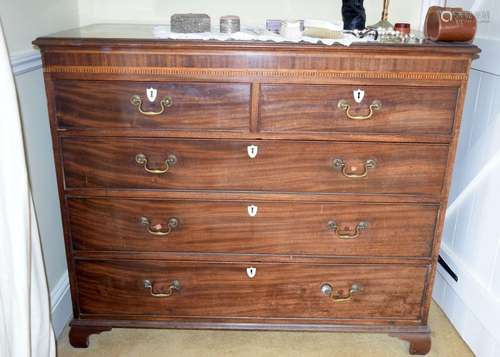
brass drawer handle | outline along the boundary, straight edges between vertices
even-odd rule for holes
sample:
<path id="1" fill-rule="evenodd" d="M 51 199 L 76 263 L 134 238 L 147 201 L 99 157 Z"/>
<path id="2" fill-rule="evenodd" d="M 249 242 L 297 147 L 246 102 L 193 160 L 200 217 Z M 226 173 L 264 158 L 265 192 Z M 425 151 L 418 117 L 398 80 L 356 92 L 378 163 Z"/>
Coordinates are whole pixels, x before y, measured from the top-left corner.
<path id="1" fill-rule="evenodd" d="M 355 173 L 352 171 L 348 171 L 346 162 L 342 159 L 334 159 L 333 162 L 333 167 L 338 170 L 341 170 L 343 175 L 348 178 L 363 178 L 367 176 L 368 174 L 368 169 L 376 168 L 376 164 L 375 160 L 371 159 L 367 160 L 364 164 L 364 170 L 363 172 L 359 174 Z"/>
<path id="2" fill-rule="evenodd" d="M 145 289 L 149 289 L 150 291 L 151 296 L 160 298 L 163 297 L 169 297 L 173 295 L 175 291 L 180 291 L 181 287 L 181 283 L 177 280 L 173 280 L 168 289 L 166 293 L 154 293 L 153 290 L 153 284 L 154 283 L 149 280 L 144 280 L 144 287 Z"/>
<path id="3" fill-rule="evenodd" d="M 160 115 L 164 112 L 166 107 L 170 107 L 173 105 L 173 101 L 171 97 L 164 97 L 160 102 L 161 110 L 157 112 L 151 111 L 144 111 L 142 108 L 142 100 L 140 96 L 138 95 L 133 95 L 130 99 L 130 101 L 133 105 L 137 107 L 139 112 L 144 115 L 149 116 L 155 116 Z"/>
<path id="4" fill-rule="evenodd" d="M 165 161 L 165 168 L 163 169 L 152 169 L 147 167 L 148 160 L 147 158 L 144 154 L 140 153 L 136 155 L 135 159 L 136 163 L 142 166 L 146 172 L 154 174 L 163 174 L 169 171 L 170 167 L 176 164 L 177 162 L 177 158 L 174 154 L 169 155 Z"/>
<path id="5" fill-rule="evenodd" d="M 354 295 L 362 292 L 362 287 L 358 284 L 353 284 L 347 293 L 344 294 L 342 290 L 338 291 L 334 291 L 333 286 L 329 283 L 323 283 L 320 288 L 322 294 L 330 298 L 334 302 L 344 302 L 352 300 L 353 296 Z"/>
<path id="6" fill-rule="evenodd" d="M 361 233 L 361 231 L 367 229 L 369 226 L 368 222 L 361 222 L 356 225 L 354 232 L 348 231 L 340 231 L 336 221 L 329 221 L 328 223 L 328 227 L 335 232 L 336 235 L 341 239 L 355 239 L 359 237 Z"/>
<path id="7" fill-rule="evenodd" d="M 162 225 L 158 225 L 152 226 L 150 220 L 146 217 L 141 217 L 140 221 L 143 225 L 147 227 L 147 232 L 152 235 L 159 236 L 165 236 L 169 235 L 172 231 L 173 230 L 179 226 L 179 222 L 177 218 L 173 217 L 168 220 L 168 222 L 166 230 L 164 230 Z"/>
<path id="8" fill-rule="evenodd" d="M 369 113 L 366 115 L 351 115 L 350 110 L 351 106 L 350 105 L 347 101 L 342 99 L 338 103 L 338 108 L 344 111 L 345 111 L 347 118 L 353 120 L 367 120 L 371 119 L 374 114 L 374 111 L 379 110 L 382 108 L 382 103 L 378 100 L 374 100 L 370 106 L 369 107 Z"/>

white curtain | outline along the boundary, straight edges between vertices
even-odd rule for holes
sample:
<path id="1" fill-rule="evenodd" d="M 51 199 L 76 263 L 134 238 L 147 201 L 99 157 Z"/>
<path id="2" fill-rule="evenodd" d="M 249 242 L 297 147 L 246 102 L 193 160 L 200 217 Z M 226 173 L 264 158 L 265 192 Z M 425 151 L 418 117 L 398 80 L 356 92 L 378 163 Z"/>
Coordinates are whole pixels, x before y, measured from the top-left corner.
<path id="1" fill-rule="evenodd" d="M 46 357 L 55 356 L 55 341 L 50 319 L 49 302 L 37 224 L 29 185 L 16 91 L 2 27 L 0 22 L 0 227 L 0 357 Z"/>

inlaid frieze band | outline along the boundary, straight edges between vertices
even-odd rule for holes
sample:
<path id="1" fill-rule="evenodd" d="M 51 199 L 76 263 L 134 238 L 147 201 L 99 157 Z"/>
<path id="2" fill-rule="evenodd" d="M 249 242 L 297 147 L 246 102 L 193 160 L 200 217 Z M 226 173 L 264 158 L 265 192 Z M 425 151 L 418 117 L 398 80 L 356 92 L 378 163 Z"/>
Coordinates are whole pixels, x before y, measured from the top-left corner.
<path id="1" fill-rule="evenodd" d="M 379 72 L 333 71 L 305 70 L 276 70 L 250 69 L 184 68 L 150 67 L 90 66 L 71 66 L 47 65 L 43 71 L 47 73 L 74 73 L 97 74 L 113 74 L 146 75 L 174 76 L 177 78 L 191 78 L 198 77 L 219 79 L 224 78 L 233 79 L 242 77 L 256 79 L 268 78 L 275 79 L 383 79 L 424 80 L 440 80 L 461 81 L 467 79 L 467 74 L 463 73 L 401 72 Z"/>

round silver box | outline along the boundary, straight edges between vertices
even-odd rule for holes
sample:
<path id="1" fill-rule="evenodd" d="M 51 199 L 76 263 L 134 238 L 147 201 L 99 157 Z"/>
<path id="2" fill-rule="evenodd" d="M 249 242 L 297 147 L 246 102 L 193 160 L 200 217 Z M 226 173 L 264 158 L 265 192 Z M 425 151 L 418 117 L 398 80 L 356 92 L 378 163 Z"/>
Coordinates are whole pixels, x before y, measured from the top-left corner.
<path id="1" fill-rule="evenodd" d="M 228 15 L 220 18 L 220 32 L 223 33 L 230 33 L 239 32 L 240 30 L 240 18 L 237 16 L 232 15 Z"/>

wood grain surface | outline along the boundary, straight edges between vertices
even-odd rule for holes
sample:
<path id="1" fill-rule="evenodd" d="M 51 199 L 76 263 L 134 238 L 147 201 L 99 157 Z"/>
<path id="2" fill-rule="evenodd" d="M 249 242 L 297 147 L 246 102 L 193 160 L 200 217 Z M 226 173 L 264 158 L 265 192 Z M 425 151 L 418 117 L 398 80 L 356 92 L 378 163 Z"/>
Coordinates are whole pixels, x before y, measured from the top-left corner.
<path id="1" fill-rule="evenodd" d="M 182 263 L 171 263 L 164 261 L 78 261 L 76 265 L 79 289 L 80 313 L 87 314 L 146 315 L 224 317 L 286 318 L 351 319 L 369 319 L 384 318 L 414 320 L 420 319 L 422 294 L 429 270 L 426 266 L 414 267 L 400 267 L 392 265 L 370 266 L 366 265 L 350 266 L 334 266 L 285 264 L 259 264 Z M 345 295 L 354 283 L 362 286 L 362 291 L 354 295 L 351 301 L 337 302 L 322 294 L 320 288 L 323 283 L 330 283 L 337 294 Z M 173 280 L 178 280 L 182 288 L 169 297 L 154 297 L 150 293 L 165 293 Z M 249 266 L 257 269 L 254 279 L 248 278 L 246 270 Z M 152 290 L 144 288 L 144 280 L 149 280 L 153 286 Z"/>
<path id="2" fill-rule="evenodd" d="M 94 187 L 150 189 L 223 190 L 293 192 L 406 194 L 423 194 L 438 197 L 441 193 L 448 149 L 445 145 L 391 144 L 314 142 L 248 141 L 141 139 L 87 139 L 65 138 L 63 144 L 65 183 L 67 188 Z M 177 162 L 167 173 L 159 175 L 146 172 L 142 166 L 136 163 L 135 156 L 140 153 L 147 156 L 149 168 L 165 169 L 164 161 L 172 154 L 177 157 Z M 336 158 L 345 160 L 348 173 L 363 173 L 366 160 L 375 160 L 376 167 L 368 170 L 366 178 L 349 178 L 344 176 L 342 170 L 334 169 L 333 162 Z M 258 145 L 258 155 L 253 159 L 249 158 L 247 147 L 251 145 Z"/>
<path id="3" fill-rule="evenodd" d="M 184 130 L 213 130 L 248 131 L 248 124 L 250 116 L 250 86 L 246 84 L 210 83 L 143 82 L 107 81 L 86 81 L 62 80 L 54 83 L 58 124 L 59 128 L 136 128 Z M 156 112 L 161 111 L 160 101 L 165 97 L 171 97 L 172 105 L 166 108 L 162 114 L 153 116 L 148 116 L 141 114 L 136 106 L 132 105 L 130 100 L 133 95 L 138 95 L 142 100 L 142 110 Z M 147 88 L 157 89 L 157 97 L 153 103 L 148 100 L 146 93 Z"/>
<path id="4" fill-rule="evenodd" d="M 268 254 L 326 256 L 367 256 L 430 257 L 439 205 L 363 204 L 288 202 L 274 202 L 244 201 L 240 202 L 220 201 L 191 201 L 100 199 L 74 199 L 68 201 L 73 246 L 77 250 L 155 252 L 194 252 L 248 254 Z M 141 223 L 141 217 L 147 217 L 153 226 L 160 225 L 157 229 L 167 232 L 169 218 L 177 218 L 180 224 L 167 236 L 156 236 L 148 233 L 147 226 Z M 339 234 L 355 235 L 357 225 L 361 222 L 367 222 L 368 228 L 360 231 L 359 237 L 354 239 L 343 239 L 328 226 L 332 220 L 337 222 Z M 252 204 L 257 207 L 256 217 L 251 217 L 247 210 Z"/>
<path id="5" fill-rule="evenodd" d="M 369 85 L 262 85 L 261 90 L 260 115 L 259 130 L 267 132 L 330 132 L 334 131 L 359 133 L 450 134 L 452 128 L 458 88 L 450 87 L 419 87 L 397 86 L 379 86 Z M 347 118 L 346 113 L 337 107 L 339 100 L 345 100 L 350 106 L 350 115 L 365 116 L 369 114 L 369 106 L 376 100 L 380 101 L 382 106 L 380 110 L 375 110 L 372 118 L 365 120 L 352 120 Z M 359 89 L 364 90 L 364 96 L 359 104 L 354 100 L 354 91 Z"/>

